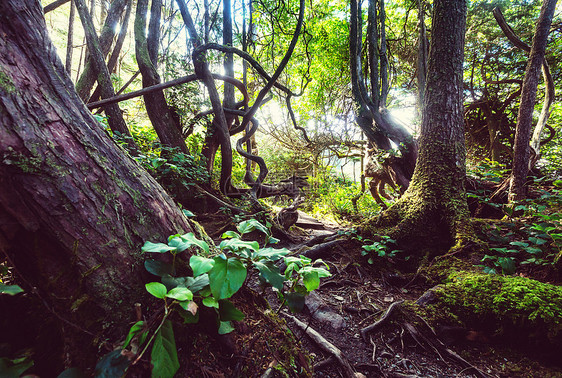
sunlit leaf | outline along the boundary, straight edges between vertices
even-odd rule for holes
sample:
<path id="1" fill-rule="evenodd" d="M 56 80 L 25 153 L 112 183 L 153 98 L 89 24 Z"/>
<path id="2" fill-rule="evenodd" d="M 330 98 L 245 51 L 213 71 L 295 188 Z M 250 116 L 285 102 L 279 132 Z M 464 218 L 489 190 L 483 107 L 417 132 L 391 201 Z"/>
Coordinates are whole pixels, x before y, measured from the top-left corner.
<path id="1" fill-rule="evenodd" d="M 145 286 L 147 291 L 154 296 L 158 298 L 162 299 L 166 298 L 167 290 L 166 286 L 161 283 L 157 282 L 150 282 L 152 283 L 147 283 Z"/>

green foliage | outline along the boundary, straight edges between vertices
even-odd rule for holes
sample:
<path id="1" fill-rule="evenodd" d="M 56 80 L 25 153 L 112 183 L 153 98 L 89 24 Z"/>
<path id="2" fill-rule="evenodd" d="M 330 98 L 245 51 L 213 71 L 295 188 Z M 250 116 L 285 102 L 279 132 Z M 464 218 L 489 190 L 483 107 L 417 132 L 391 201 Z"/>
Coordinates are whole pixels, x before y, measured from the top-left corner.
<path id="1" fill-rule="evenodd" d="M 224 240 L 219 244 L 220 253 L 213 257 L 209 257 L 192 254 L 188 262 L 194 276 L 175 277 L 176 267 L 176 256 L 194 246 L 208 255 L 212 248 L 206 243 L 196 238 L 192 233 L 170 235 L 167 244 L 146 242 L 141 249 L 145 253 L 170 253 L 173 258 L 171 264 L 148 259 L 144 264 L 148 272 L 161 278 L 161 282 L 150 282 L 145 285 L 146 289 L 151 295 L 160 300 L 164 307 L 164 314 L 157 329 L 151 333 L 145 322 L 141 321 L 134 324 L 129 331 L 122 349 L 106 355 L 98 364 L 102 371 L 108 371 L 114 363 L 125 371 L 127 367 L 120 359 L 121 351 L 134 345 L 142 349 L 137 358 L 140 358 L 151 346 L 152 377 L 172 377 L 178 369 L 179 365 L 170 315 L 175 312 L 183 319 L 185 324 L 198 322 L 201 305 L 215 314 L 219 335 L 234 331 L 232 321 L 241 321 L 245 315 L 228 300 L 244 286 L 250 268 L 257 272 L 262 283 L 273 287 L 292 311 L 303 309 L 304 298 L 309 292 L 319 287 L 320 279 L 330 275 L 327 269 L 313 265 L 323 261 L 317 260 L 314 264 L 309 258 L 287 256 L 290 252 L 286 249 L 276 249 L 265 245 L 279 241 L 271 236 L 270 224 L 264 225 L 253 218 L 242 222 L 237 225 L 238 232 L 226 232 L 223 236 Z M 256 230 L 266 235 L 266 242 L 262 248 L 257 241 L 242 240 L 243 235 L 248 234 Z M 283 275 L 276 264 L 282 258 L 288 267 Z"/>
<path id="2" fill-rule="evenodd" d="M 26 357 L 22 357 L 11 360 L 4 358 L 0 358 L 0 377 L 5 378 L 19 378 L 23 373 L 34 365 L 33 361 Z"/>
<path id="3" fill-rule="evenodd" d="M 361 254 L 364 256 L 368 256 L 368 263 L 373 265 L 374 261 L 372 256 L 374 253 L 376 257 L 383 258 L 394 258 L 399 253 L 404 251 L 397 249 L 396 241 L 388 236 L 382 235 L 380 241 L 376 241 L 371 244 L 363 245 L 362 248 L 363 250 Z M 370 242 L 370 239 L 364 239 L 363 242 Z M 408 258 L 406 256 L 406 261 Z"/>
<path id="4" fill-rule="evenodd" d="M 24 291 L 20 286 L 16 285 L 6 285 L 2 283 L 0 283 L 0 294 L 2 294 L 15 295 Z"/>

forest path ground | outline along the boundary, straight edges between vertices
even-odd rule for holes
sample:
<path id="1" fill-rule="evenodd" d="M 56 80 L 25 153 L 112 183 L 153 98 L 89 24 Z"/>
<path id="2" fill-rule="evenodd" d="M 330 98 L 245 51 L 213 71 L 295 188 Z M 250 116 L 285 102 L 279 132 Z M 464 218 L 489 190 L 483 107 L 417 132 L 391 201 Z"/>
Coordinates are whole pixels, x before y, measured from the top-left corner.
<path id="1" fill-rule="evenodd" d="M 415 301 L 430 287 L 422 280 L 412 280 L 413 272 L 405 273 L 393 268 L 391 260 L 385 259 L 375 260 L 373 264 L 368 264 L 366 257 L 361 255 L 361 244 L 344 233 L 344 229 L 333 224 L 324 225 L 323 230 L 315 223 L 320 221 L 307 219 L 316 227 L 306 230 L 296 228 L 303 244 L 287 246 L 295 254 L 305 253 L 321 244 L 328 245 L 319 256 L 329 265 L 332 276 L 321 281 L 321 286 L 307 297 L 305 310 L 298 314 L 290 314 L 285 308 L 279 312 L 286 321 L 287 325 L 313 357 L 314 377 L 346 377 L 355 372 L 355 377 L 471 377 L 475 376 L 508 377 L 533 376 L 537 377 L 562 376 L 562 369 L 537 360 L 540 356 L 529 356 L 526 352 L 494 340 L 478 330 L 468 330 L 450 327 L 437 328 L 436 340 L 443 341 L 449 349 L 466 360 L 467 365 L 434 348 L 414 333 L 402 315 L 406 310 L 400 301 Z M 340 350 L 344 360 L 340 361 L 320 345 L 302 330 L 308 328 L 315 330 L 329 343 Z M 398 309 L 390 314 L 385 322 L 373 332 L 362 335 L 361 330 L 382 318 L 392 304 Z M 269 293 L 268 298 L 274 311 L 280 304 L 274 294 Z M 351 373 L 344 365 L 348 360 Z M 298 326 L 293 317 L 301 321 Z"/>

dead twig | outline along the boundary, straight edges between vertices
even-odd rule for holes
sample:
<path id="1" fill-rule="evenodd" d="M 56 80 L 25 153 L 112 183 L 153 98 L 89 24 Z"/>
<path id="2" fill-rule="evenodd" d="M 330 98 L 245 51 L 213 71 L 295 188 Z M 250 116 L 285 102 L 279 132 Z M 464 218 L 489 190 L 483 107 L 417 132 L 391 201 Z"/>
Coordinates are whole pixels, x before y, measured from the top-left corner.
<path id="1" fill-rule="evenodd" d="M 368 326 L 361 329 L 360 331 L 362 338 L 366 341 L 367 341 L 366 336 L 369 332 L 373 331 L 378 328 L 388 320 L 392 312 L 396 307 L 402 303 L 403 303 L 403 300 L 398 300 L 400 301 L 393 302 L 388 308 L 382 317 L 378 320 L 372 324 Z"/>

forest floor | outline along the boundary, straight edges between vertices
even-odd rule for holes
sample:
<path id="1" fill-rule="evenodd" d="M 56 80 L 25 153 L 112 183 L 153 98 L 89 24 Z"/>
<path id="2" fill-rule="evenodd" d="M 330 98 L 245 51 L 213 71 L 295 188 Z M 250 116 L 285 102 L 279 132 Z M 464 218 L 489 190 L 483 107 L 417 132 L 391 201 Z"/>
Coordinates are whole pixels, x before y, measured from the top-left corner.
<path id="1" fill-rule="evenodd" d="M 497 377 L 547 377 L 562 376 L 562 361 L 543 358 L 541 352 L 529 345 L 521 344 L 515 345 L 483 330 L 424 323 L 436 333 L 419 332 L 403 314 L 404 303 L 414 302 L 432 287 L 423 276 L 396 266 L 390 258 L 375 259 L 370 265 L 367 258 L 362 255 L 362 244 L 350 236 L 354 233 L 334 224 L 324 225 L 308 218 L 292 229 L 292 241 L 278 247 L 286 247 L 297 255 L 316 248 L 321 250 L 314 256 L 321 258 L 330 267 L 331 277 L 322 280 L 320 287 L 307 297 L 304 312 L 292 315 L 284 308 L 279 313 L 310 357 L 314 377 L 470 377 L 474 376 Z M 276 311 L 280 305 L 276 295 L 270 290 L 266 296 L 272 309 Z M 365 332 L 365 328 L 377 322 L 381 323 L 371 332 Z M 315 340 L 306 334 L 312 330 L 321 336 Z M 262 377 L 276 376 L 270 368 Z M 256 282 L 255 291 L 261 291 Z M 205 225 L 211 233 L 213 227 Z M 261 351 L 266 354 L 272 351 Z"/>

